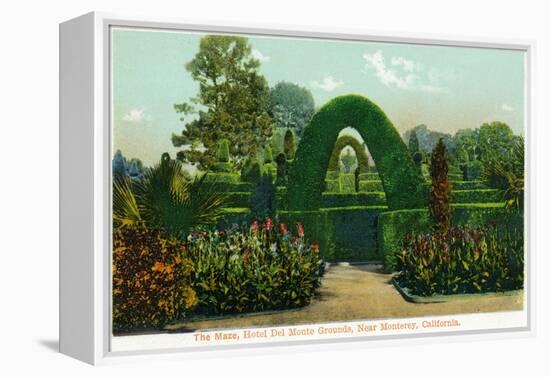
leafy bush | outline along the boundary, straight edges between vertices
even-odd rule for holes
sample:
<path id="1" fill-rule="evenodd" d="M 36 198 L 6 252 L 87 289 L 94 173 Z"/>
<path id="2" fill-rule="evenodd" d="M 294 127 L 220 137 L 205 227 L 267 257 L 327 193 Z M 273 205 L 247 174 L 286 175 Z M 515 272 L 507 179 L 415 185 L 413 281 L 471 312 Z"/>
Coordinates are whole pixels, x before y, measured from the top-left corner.
<path id="1" fill-rule="evenodd" d="M 311 300 L 315 290 L 320 284 L 320 280 L 323 270 L 323 263 L 319 256 L 319 248 L 317 244 L 310 245 L 305 240 L 302 226 L 298 223 L 296 237 L 288 230 L 285 224 L 274 224 L 268 217 L 262 225 L 255 221 L 250 227 L 242 228 L 235 226 L 223 231 L 196 231 L 190 234 L 187 241 L 187 247 L 192 264 L 192 283 L 198 297 L 197 314 L 216 315 L 227 313 L 239 313 L 298 307 L 308 304 Z"/>
<path id="2" fill-rule="evenodd" d="M 474 180 L 479 180 L 481 175 L 482 163 L 482 162 L 478 160 L 473 160 L 475 161 L 470 161 L 461 165 L 461 167 L 464 179 L 469 181 Z"/>
<path id="3" fill-rule="evenodd" d="M 400 284 L 415 295 L 426 296 L 437 294 L 453 294 L 503 291 L 523 288 L 524 250 L 523 234 L 522 230 L 499 229 L 494 225 L 486 226 L 480 227 L 461 227 L 451 228 L 445 233 L 433 235 L 429 234 L 409 235 L 403 240 L 403 249 L 398 258 L 398 269 L 400 273 L 396 278 Z"/>
<path id="4" fill-rule="evenodd" d="M 426 208 L 427 194 L 423 179 L 420 175 L 400 135 L 381 109 L 365 97 L 354 95 L 347 95 L 332 99 L 317 112 L 305 130 L 297 149 L 293 164 L 289 172 L 288 187 L 288 208 L 292 210 L 314 210 L 320 208 L 325 183 L 324 181 L 332 151 L 341 130 L 346 127 L 353 127 L 359 132 L 367 144 L 375 162 L 387 196 L 388 205 L 392 210 L 408 208 Z"/>
<path id="5" fill-rule="evenodd" d="M 113 294 L 113 331 L 120 332 L 140 329 L 159 328 L 171 321 L 184 317 L 189 310 L 195 306 L 197 302 L 196 295 L 190 284 L 191 270 L 191 263 L 185 256 L 184 244 L 174 239 L 168 239 L 166 234 L 159 230 L 148 229 L 142 226 L 133 226 L 115 229 L 113 236 Z"/>

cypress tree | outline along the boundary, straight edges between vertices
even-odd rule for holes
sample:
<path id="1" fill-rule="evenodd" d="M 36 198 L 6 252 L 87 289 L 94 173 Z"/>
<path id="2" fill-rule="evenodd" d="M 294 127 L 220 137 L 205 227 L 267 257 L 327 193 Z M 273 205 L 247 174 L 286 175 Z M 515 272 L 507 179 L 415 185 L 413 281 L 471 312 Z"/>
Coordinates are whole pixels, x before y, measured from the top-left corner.
<path id="1" fill-rule="evenodd" d="M 432 153 L 430 170 L 431 178 L 431 190 L 429 202 L 430 213 L 437 231 L 444 232 L 450 227 L 452 211 L 451 206 L 451 183 L 448 176 L 448 163 L 446 157 L 446 149 L 442 138 L 440 138 Z"/>

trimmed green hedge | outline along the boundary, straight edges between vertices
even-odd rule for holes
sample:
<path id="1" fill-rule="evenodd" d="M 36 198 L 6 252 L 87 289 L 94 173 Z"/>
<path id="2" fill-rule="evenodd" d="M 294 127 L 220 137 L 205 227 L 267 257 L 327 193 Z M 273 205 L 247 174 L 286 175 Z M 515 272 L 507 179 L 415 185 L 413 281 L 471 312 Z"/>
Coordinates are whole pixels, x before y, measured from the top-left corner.
<path id="1" fill-rule="evenodd" d="M 335 193 L 339 193 L 343 190 L 341 190 L 340 181 L 339 179 L 326 179 L 325 181 L 326 187 L 325 192 Z"/>
<path id="2" fill-rule="evenodd" d="M 205 182 L 209 182 L 217 184 L 238 184 L 241 182 L 240 177 L 240 175 L 236 173 L 224 172 L 211 172 L 207 174 L 205 178 Z"/>
<path id="3" fill-rule="evenodd" d="M 475 181 L 455 181 L 451 183 L 453 191 L 454 190 L 471 190 L 487 188 L 484 184 L 483 181 L 477 180 Z"/>
<path id="4" fill-rule="evenodd" d="M 246 223 L 246 224 L 250 223 L 251 217 L 251 213 L 250 208 L 246 207 L 231 207 L 229 208 L 224 208 L 223 213 L 223 220 L 218 224 L 218 228 L 221 229 L 232 226 L 232 224 L 241 224 Z"/>
<path id="5" fill-rule="evenodd" d="M 228 207 L 239 207 L 243 208 L 248 207 L 250 206 L 251 194 L 251 192 L 228 192 L 226 202 Z"/>
<path id="6" fill-rule="evenodd" d="M 310 123 L 305 129 L 289 173 L 288 188 L 288 207 L 293 210 L 312 210 L 320 208 L 325 184 L 324 180 L 332 151 L 341 130 L 347 127 L 355 128 L 366 142 L 375 161 L 377 170 L 383 182 L 389 207 L 393 210 L 408 208 L 425 208 L 427 201 L 427 195 L 424 182 L 409 154 L 406 146 L 395 128 L 380 108 L 365 97 L 354 95 L 348 95 L 334 98 L 326 104 L 315 114 Z"/>
<path id="7" fill-rule="evenodd" d="M 364 172 L 368 171 L 369 167 L 368 157 L 366 153 L 365 149 L 362 143 L 352 136 L 346 135 L 341 135 L 336 141 L 332 150 L 332 153 L 330 157 L 328 168 L 329 171 L 339 171 L 340 169 L 339 163 L 340 159 L 340 155 L 342 151 L 346 146 L 350 146 L 354 150 L 357 160 L 359 169 Z"/>
<path id="8" fill-rule="evenodd" d="M 380 177 L 378 173 L 360 173 L 359 178 L 359 180 L 380 180 Z"/>
<path id="9" fill-rule="evenodd" d="M 502 194 L 499 190 L 495 189 L 478 189 L 474 190 L 453 190 L 451 193 L 451 199 L 452 203 L 476 203 L 480 202 L 484 203 L 491 202 L 503 202 L 503 198 Z"/>
<path id="10" fill-rule="evenodd" d="M 400 252 L 403 237 L 408 233 L 429 232 L 432 226 L 432 221 L 427 210 L 416 209 L 414 210 L 403 210 L 387 212 L 380 214 L 378 221 L 378 251 L 379 255 L 383 255 L 384 265 L 385 272 L 393 272 L 396 265 L 396 254 Z M 467 225 L 479 226 L 493 222 L 500 224 L 507 224 L 517 226 L 523 226 L 523 216 L 520 214 L 515 214 L 506 210 L 502 204 L 498 203 L 481 203 L 473 205 L 471 204 L 457 205 L 453 205 L 453 225 Z"/>
<path id="11" fill-rule="evenodd" d="M 359 191 L 362 192 L 375 192 L 384 191 L 384 188 L 381 181 L 377 180 L 370 180 L 366 181 L 360 181 L 359 184 Z"/>
<path id="12" fill-rule="evenodd" d="M 381 260 L 382 256 L 378 253 L 377 240 L 377 220 L 380 213 L 387 210 L 387 206 L 354 206 L 350 207 L 323 208 L 317 211 L 280 211 L 278 215 L 280 221 L 293 228 L 298 221 L 302 224 L 309 242 L 317 242 L 320 246 L 321 257 L 328 261 L 352 261 Z"/>
<path id="13" fill-rule="evenodd" d="M 215 192 L 216 191 L 225 192 L 250 192 L 252 189 L 252 184 L 246 182 L 230 183 L 226 183 L 217 181 L 213 184 Z"/>
<path id="14" fill-rule="evenodd" d="M 346 193 L 332 193 L 324 192 L 322 198 L 322 202 L 323 208 L 355 206 L 387 205 L 386 197 L 384 192 L 372 192 L 354 193 L 350 194 Z"/>
<path id="15" fill-rule="evenodd" d="M 355 175 L 352 173 L 341 173 L 339 178 L 340 182 L 340 192 L 347 193 L 354 193 L 356 192 L 355 185 Z"/>

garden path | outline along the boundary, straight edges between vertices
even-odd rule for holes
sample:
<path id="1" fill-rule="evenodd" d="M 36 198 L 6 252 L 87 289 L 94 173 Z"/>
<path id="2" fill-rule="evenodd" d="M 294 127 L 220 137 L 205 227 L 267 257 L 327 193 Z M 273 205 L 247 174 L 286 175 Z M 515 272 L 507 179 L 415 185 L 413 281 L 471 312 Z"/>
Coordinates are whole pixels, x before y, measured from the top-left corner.
<path id="1" fill-rule="evenodd" d="M 339 264 L 330 266 L 323 279 L 317 296 L 310 305 L 300 309 L 263 314 L 227 317 L 229 318 L 178 323 L 167 327 L 168 330 L 187 331 L 210 329 L 251 327 L 304 324 L 384 318 L 396 318 L 455 314 L 518 310 L 522 310 L 523 296 L 521 292 L 510 295 L 499 295 L 463 298 L 443 303 L 412 303 L 405 301 L 391 283 L 391 275 L 382 273 L 382 267 L 378 265 L 355 265 Z"/>

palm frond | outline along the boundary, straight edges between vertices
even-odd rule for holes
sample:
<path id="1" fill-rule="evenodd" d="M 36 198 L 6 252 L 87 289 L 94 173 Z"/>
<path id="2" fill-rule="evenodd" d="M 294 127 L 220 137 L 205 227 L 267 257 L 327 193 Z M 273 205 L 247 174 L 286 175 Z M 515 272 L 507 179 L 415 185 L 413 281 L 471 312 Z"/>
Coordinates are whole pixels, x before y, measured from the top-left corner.
<path id="1" fill-rule="evenodd" d="M 142 221 L 142 220 L 137 201 L 131 187 L 132 183 L 130 179 L 126 177 L 122 178 L 119 178 L 114 181 L 113 188 L 113 219 L 115 226 L 122 227 L 135 225 Z"/>

